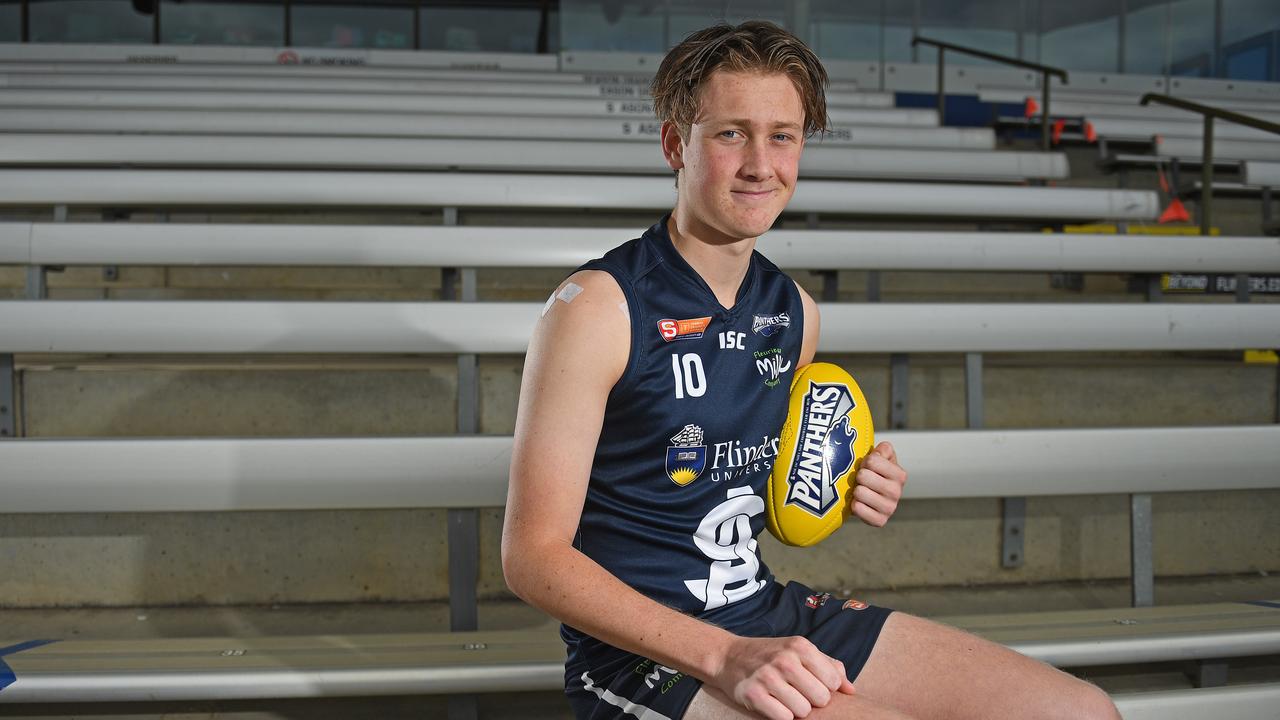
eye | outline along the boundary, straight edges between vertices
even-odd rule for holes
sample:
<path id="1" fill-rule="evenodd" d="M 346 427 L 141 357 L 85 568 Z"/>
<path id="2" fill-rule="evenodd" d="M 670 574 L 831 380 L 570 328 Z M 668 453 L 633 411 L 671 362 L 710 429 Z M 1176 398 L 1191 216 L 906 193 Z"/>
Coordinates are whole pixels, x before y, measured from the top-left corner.
<path id="1" fill-rule="evenodd" d="M 720 136 L 728 138 L 738 137 L 741 134 L 736 130 L 731 130 L 725 130 L 720 133 Z"/>
<path id="2" fill-rule="evenodd" d="M 790 142 L 794 140 L 794 139 L 790 134 L 786 133 L 778 133 L 773 136 L 775 141 L 782 142 Z"/>

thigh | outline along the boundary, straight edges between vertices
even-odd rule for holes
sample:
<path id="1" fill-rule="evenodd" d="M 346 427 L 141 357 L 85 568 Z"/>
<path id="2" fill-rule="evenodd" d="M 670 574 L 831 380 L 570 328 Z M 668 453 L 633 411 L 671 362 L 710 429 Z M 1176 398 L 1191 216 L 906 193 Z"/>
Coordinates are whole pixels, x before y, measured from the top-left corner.
<path id="1" fill-rule="evenodd" d="M 856 694 L 852 696 L 840 694 L 833 697 L 832 701 L 826 708 L 815 708 L 805 720 L 842 720 L 855 718 L 859 720 L 914 720 L 906 714 Z M 758 720 L 759 716 L 755 715 L 733 702 L 722 693 L 714 688 L 704 685 L 695 696 L 682 720 Z"/>
<path id="2" fill-rule="evenodd" d="M 924 720 L 943 718 L 959 720 L 985 718 L 1055 718 L 1120 720 L 1114 706 L 1102 690 L 1049 665 L 963 631 L 896 611 L 886 620 L 874 649 L 854 683 L 859 695 Z"/>

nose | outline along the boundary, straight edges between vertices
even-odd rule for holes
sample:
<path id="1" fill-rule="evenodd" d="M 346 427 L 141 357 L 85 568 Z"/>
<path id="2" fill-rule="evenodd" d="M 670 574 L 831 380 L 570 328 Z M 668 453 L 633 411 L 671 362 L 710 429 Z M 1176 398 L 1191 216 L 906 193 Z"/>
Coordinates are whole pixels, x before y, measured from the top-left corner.
<path id="1" fill-rule="evenodd" d="M 742 163 L 739 170 L 739 175 L 742 179 L 752 182 L 761 182 L 771 178 L 772 174 L 767 137 L 756 136 L 745 144 L 743 150 Z"/>

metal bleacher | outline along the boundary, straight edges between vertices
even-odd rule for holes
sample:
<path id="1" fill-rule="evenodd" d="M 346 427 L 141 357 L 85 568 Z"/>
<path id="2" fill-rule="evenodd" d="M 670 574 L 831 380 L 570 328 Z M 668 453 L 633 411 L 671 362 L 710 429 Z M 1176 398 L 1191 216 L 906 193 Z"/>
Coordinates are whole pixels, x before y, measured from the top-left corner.
<path id="1" fill-rule="evenodd" d="M 496 209 L 514 218 L 534 210 L 661 211 L 672 204 L 671 178 L 648 132 L 618 132 L 646 117 L 643 99 L 585 77 L 462 71 L 354 68 L 359 81 L 334 68 L 222 67 L 138 69 L 115 75 L 54 63 L 0 65 L 0 209 L 49 212 L 61 220 L 0 223 L 0 265 L 24 266 L 37 279 L 51 265 L 431 266 L 462 268 L 463 299 L 475 299 L 475 267 L 570 268 L 635 234 L 607 227 L 489 227 L 456 224 L 459 209 Z M 512 438 L 479 435 L 460 420 L 458 436 L 385 438 L 0 439 L 6 513 L 86 513 L 440 507 L 463 513 L 504 504 Z M 0 703 L 214 700 L 559 690 L 563 681 L 563 648 L 552 624 L 518 631 L 159 639 L 146 641 L 62 640 L 5 656 L 18 681 L 0 691 Z M 459 355 L 460 366 L 483 354 L 522 354 L 540 302 L 351 302 L 51 300 L 37 293 L 0 303 L 0 355 L 338 353 Z M 842 89 L 832 116 L 848 133 L 810 146 L 789 212 L 819 218 L 968 219 L 1039 224 L 1067 221 L 1149 221 L 1160 211 L 1153 191 L 1027 186 L 1024 181 L 1070 178 L 1062 154 L 996 151 L 989 130 L 938 128 L 936 112 L 891 108 L 882 95 Z M 1017 497 L 1070 494 L 1123 494 L 1132 500 L 1134 587 L 1151 581 L 1150 495 L 1206 489 L 1274 489 L 1279 425 L 1108 430 L 902 430 L 883 433 L 913 462 L 907 498 Z M 1280 305 L 1208 303 L 824 303 L 821 348 L 826 353 L 964 353 L 980 370 L 965 373 L 969 394 L 981 405 L 982 352 L 1223 351 L 1280 347 Z M 812 229 L 771 231 L 759 249 L 788 271 L 899 270 L 1081 272 L 1280 272 L 1280 246 L 1266 237 L 1217 237 L 1210 253 L 1196 237 Z M 1265 602 L 941 618 L 1062 668 L 1182 660 L 1211 665 L 1233 658 L 1280 654 L 1280 603 Z M 64 222 L 69 208 L 429 209 L 441 209 L 446 226 Z M 1257 718 L 1280 705 L 1280 683 L 1117 695 L 1124 718 Z M 462 568 L 448 586 L 457 608 L 475 604 L 475 541 L 451 536 L 449 552 Z M 1113 472 L 1080 473 L 1082 448 Z M 378 92 L 334 98 L 349 82 Z M 1272 178 L 1269 164 L 1248 164 L 1251 177 Z"/>

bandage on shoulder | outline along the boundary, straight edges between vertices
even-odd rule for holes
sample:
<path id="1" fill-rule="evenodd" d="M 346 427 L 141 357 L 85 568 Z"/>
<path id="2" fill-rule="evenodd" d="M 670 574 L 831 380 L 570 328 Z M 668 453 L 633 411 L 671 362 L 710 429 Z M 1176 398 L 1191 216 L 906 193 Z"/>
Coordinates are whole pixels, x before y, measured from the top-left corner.
<path id="1" fill-rule="evenodd" d="M 567 304 L 572 302 L 577 296 L 583 292 L 583 288 L 570 280 L 558 292 L 554 292 L 550 295 L 541 312 L 541 316 L 545 316 L 549 311 L 557 299 Z"/>

